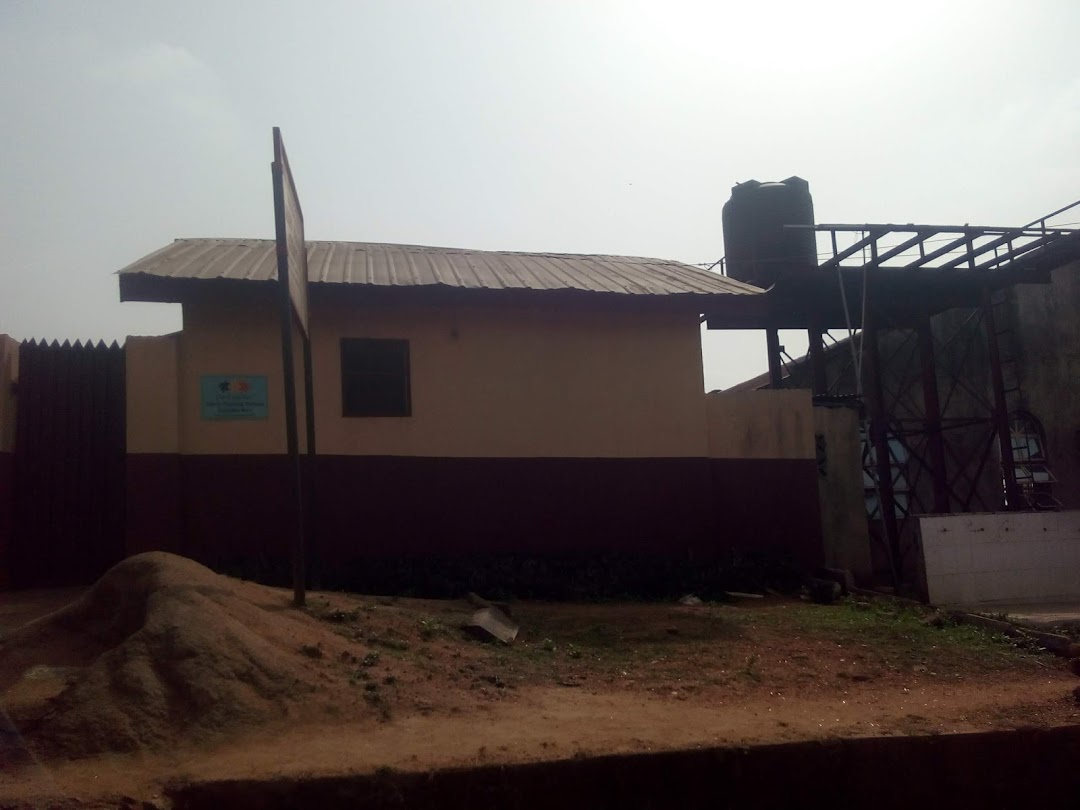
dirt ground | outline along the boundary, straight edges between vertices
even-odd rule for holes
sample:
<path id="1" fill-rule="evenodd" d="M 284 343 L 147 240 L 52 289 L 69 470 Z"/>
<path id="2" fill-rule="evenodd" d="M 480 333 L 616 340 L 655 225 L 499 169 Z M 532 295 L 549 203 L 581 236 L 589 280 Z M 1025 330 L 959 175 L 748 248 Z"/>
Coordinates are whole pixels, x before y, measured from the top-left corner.
<path id="1" fill-rule="evenodd" d="M 461 622 L 473 609 L 468 603 L 313 593 L 304 612 L 290 608 L 291 592 L 222 578 L 199 567 L 172 569 L 168 560 L 147 586 L 148 600 L 134 623 L 121 629 L 106 610 L 116 593 L 101 590 L 78 610 L 16 629 L 11 615 L 27 618 L 51 606 L 49 596 L 23 597 L 0 596 L 0 806 L 59 796 L 109 803 L 124 795 L 163 806 L 162 785 L 168 781 L 376 771 L 381 768 L 411 770 L 725 744 L 742 745 L 832 737 L 956 732 L 1079 723 L 1080 711 L 1071 693 L 1076 681 L 1062 661 L 967 626 L 933 626 L 920 610 L 854 600 L 827 607 L 779 597 L 691 607 L 660 603 L 510 604 L 522 632 L 513 646 L 484 643 L 462 633 Z M 219 703 L 228 700 L 239 708 L 224 713 Z"/>

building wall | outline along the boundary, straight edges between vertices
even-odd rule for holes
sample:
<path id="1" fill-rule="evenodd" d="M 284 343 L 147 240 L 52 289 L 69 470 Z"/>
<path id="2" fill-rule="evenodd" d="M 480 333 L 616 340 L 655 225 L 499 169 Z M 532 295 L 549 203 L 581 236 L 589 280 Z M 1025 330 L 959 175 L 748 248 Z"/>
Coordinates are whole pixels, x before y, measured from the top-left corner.
<path id="1" fill-rule="evenodd" d="M 159 337 L 129 337 L 125 343 L 126 365 L 127 452 L 126 463 L 127 494 L 126 505 L 126 551 L 130 554 L 154 550 L 182 551 L 181 421 L 180 352 L 182 332 Z"/>
<path id="2" fill-rule="evenodd" d="M 184 304 L 182 337 L 178 347 L 178 403 L 180 452 L 187 455 L 218 454 L 277 454 L 285 452 L 285 431 L 281 334 L 276 299 L 271 290 L 257 288 L 251 292 L 217 291 Z M 267 377 L 269 404 L 267 420 L 246 421 L 202 421 L 199 396 L 201 375 L 263 375 Z M 294 326 L 293 341 L 297 394 L 298 423 L 303 425 L 305 418 L 303 397 L 302 352 L 299 333 Z M 303 450 L 305 432 L 301 429 L 299 439 Z M 321 319 L 322 314 L 315 309 L 312 320 Z"/>
<path id="3" fill-rule="evenodd" d="M 867 582 L 873 578 L 868 529 L 865 511 L 864 485 L 858 409 L 853 407 L 839 407 L 817 406 L 813 410 L 815 432 L 822 442 L 822 458 L 818 470 L 819 500 L 822 517 L 824 554 L 827 566 L 849 570 L 859 582 Z"/>
<path id="4" fill-rule="evenodd" d="M 1015 320 L 1022 360 L 1021 373 L 1022 406 L 1037 417 L 1045 428 L 1048 450 L 1048 466 L 1057 480 L 1052 493 L 1067 509 L 1080 509 L 1080 398 L 1075 395 L 1076 382 L 1080 377 L 1080 262 L 1052 271 L 1052 285 L 1021 285 L 1014 290 Z"/>
<path id="5" fill-rule="evenodd" d="M 0 334 L 0 587 L 6 585 L 13 531 L 14 499 L 14 449 L 16 406 L 14 383 L 18 376 L 19 343 L 9 336 Z"/>
<path id="6" fill-rule="evenodd" d="M 789 556 L 799 567 L 808 568 L 823 564 L 822 531 L 815 454 L 813 409 L 810 392 L 806 390 L 716 392 L 706 395 L 711 495 L 716 538 L 736 549 L 769 549 Z"/>
<path id="7" fill-rule="evenodd" d="M 705 441 L 701 394 L 703 388 L 699 333 L 693 313 L 619 312 L 596 308 L 457 307 L 345 306 L 313 296 L 311 316 L 317 439 L 320 454 L 439 457 L 569 457 L 638 458 L 703 456 Z M 272 301 L 217 297 L 185 304 L 179 375 L 180 444 L 184 454 L 279 453 L 284 450 L 279 326 Z M 409 340 L 413 415 L 406 418 L 346 418 L 341 415 L 340 339 L 347 337 L 397 338 Z M 266 374 L 272 399 L 268 422 L 207 422 L 200 419 L 197 395 L 200 374 Z"/>
<path id="8" fill-rule="evenodd" d="M 917 518 L 929 601 L 936 605 L 965 605 L 1075 601 L 1080 598 L 1080 511 L 980 514 L 923 516 Z"/>
<path id="9" fill-rule="evenodd" d="M 419 560 L 430 569 L 448 559 L 517 554 L 609 559 L 612 554 L 684 560 L 714 559 L 735 549 L 769 549 L 805 565 L 821 564 L 820 527 L 810 402 L 805 392 L 778 392 L 705 403 L 698 320 L 694 313 L 598 306 L 446 305 L 345 304 L 319 290 L 312 298 L 312 343 L 318 458 L 305 466 L 312 519 L 312 554 L 338 574 L 351 567 L 363 576 L 388 560 Z M 289 473 L 284 447 L 278 323 L 270 294 L 206 296 L 184 304 L 184 332 L 167 338 L 129 339 L 129 550 L 163 546 L 222 567 L 273 565 L 287 559 L 291 536 Z M 405 418 L 346 418 L 341 415 L 340 340 L 347 337 L 408 339 L 413 415 Z M 269 384 L 269 419 L 251 422 L 206 422 L 199 417 L 199 377 L 205 374 L 264 374 Z"/>

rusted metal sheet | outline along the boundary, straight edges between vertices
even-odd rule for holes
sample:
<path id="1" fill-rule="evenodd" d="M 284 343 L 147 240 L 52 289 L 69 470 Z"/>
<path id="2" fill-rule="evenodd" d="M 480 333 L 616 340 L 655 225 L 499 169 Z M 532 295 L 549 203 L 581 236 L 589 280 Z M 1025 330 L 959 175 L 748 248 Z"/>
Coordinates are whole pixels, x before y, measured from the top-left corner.
<path id="1" fill-rule="evenodd" d="M 27 341 L 20 345 L 14 461 L 15 508 L 12 552 L 12 581 L 18 586 L 52 586 L 90 583 L 124 555 L 126 421 L 124 350 L 116 344 L 64 344 Z"/>
<path id="2" fill-rule="evenodd" d="M 319 284 L 355 284 L 385 287 L 426 287 L 437 286 L 468 289 L 572 290 L 647 296 L 684 295 L 754 295 L 763 292 L 757 288 L 705 269 L 667 260 L 624 256 L 502 252 L 373 243 L 308 241 L 307 257 L 309 282 Z M 265 281 L 276 279 L 277 265 L 274 240 L 214 239 L 180 239 L 120 270 L 122 286 L 125 277 L 140 274 L 176 279 L 223 279 Z"/>

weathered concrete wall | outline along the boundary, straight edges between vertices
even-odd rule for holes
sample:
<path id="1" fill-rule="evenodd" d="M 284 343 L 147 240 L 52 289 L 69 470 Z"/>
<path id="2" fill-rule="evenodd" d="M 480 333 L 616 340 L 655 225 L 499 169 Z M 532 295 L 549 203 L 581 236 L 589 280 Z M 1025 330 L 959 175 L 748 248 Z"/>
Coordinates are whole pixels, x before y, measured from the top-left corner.
<path id="1" fill-rule="evenodd" d="M 1021 368 L 1022 406 L 1040 420 L 1046 432 L 1049 468 L 1057 480 L 1051 492 L 1067 509 L 1080 508 L 1080 397 L 1076 396 L 1077 382 L 1080 378 L 1080 262 L 1053 271 L 1051 285 L 1021 285 L 1014 289 L 1015 318 L 1022 360 Z"/>
<path id="2" fill-rule="evenodd" d="M 126 447 L 125 551 L 130 555 L 150 550 L 182 551 L 182 477 L 180 423 L 181 393 L 179 381 L 181 333 L 157 337 L 128 337 L 125 345 L 126 365 Z"/>
<path id="3" fill-rule="evenodd" d="M 823 443 L 823 456 L 818 465 L 818 480 L 825 562 L 828 566 L 850 570 L 858 582 L 869 582 L 873 574 L 865 509 L 864 488 L 858 409 L 853 407 L 831 407 L 819 406 L 813 408 L 815 433 Z"/>
<path id="4" fill-rule="evenodd" d="M 711 495 L 715 526 L 714 532 L 719 541 L 740 549 L 768 549 L 783 554 L 804 570 L 823 564 L 821 509 L 818 496 L 818 475 L 815 457 L 814 418 L 810 391 L 804 390 L 714 392 L 705 396 L 712 490 Z"/>
<path id="5" fill-rule="evenodd" d="M 922 516 L 917 519 L 929 601 L 937 605 L 977 605 L 981 603 L 1027 603 L 1043 601 L 1066 601 L 1080 599 L 1080 511 L 978 514 Z"/>
<path id="6" fill-rule="evenodd" d="M 128 337 L 125 344 L 126 354 L 126 406 L 129 417 L 126 424 L 126 445 L 128 453 L 176 453 L 180 451 L 179 413 L 180 391 L 178 380 L 180 333 L 156 337 Z"/>
<path id="7" fill-rule="evenodd" d="M 716 392 L 706 395 L 706 410 L 708 422 L 708 455 L 715 459 L 733 458 L 748 459 L 815 459 L 814 420 L 810 391 L 805 390 L 771 390 L 767 391 L 744 391 Z"/>

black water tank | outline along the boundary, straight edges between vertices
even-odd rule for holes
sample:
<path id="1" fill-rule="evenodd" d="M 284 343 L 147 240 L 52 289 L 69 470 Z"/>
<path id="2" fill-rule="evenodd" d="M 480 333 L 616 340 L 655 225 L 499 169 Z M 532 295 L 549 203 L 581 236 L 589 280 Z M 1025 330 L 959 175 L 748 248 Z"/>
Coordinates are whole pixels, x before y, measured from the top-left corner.
<path id="1" fill-rule="evenodd" d="M 726 259 L 726 274 L 732 278 L 766 288 L 786 274 L 810 270 L 817 266 L 813 203 L 807 181 L 796 176 L 780 182 L 760 182 L 752 180 L 734 186 L 730 200 L 723 207 L 723 230 Z M 787 225 L 807 225 L 811 228 L 786 228 Z"/>

